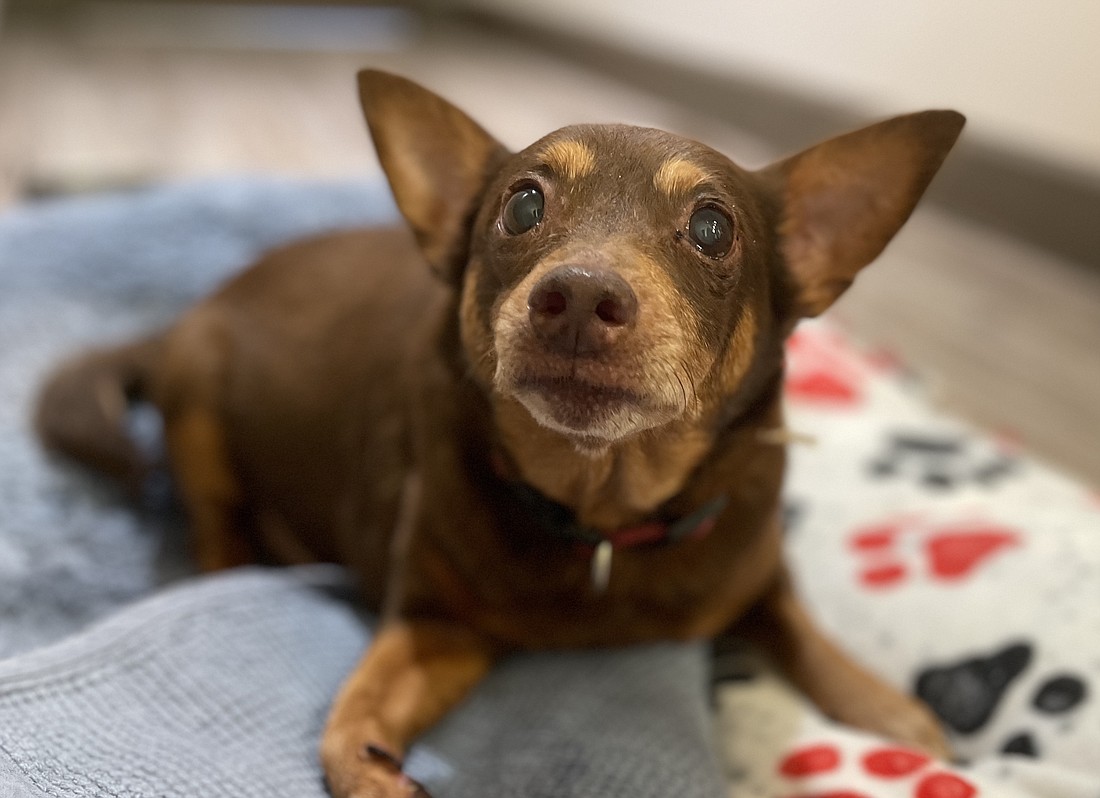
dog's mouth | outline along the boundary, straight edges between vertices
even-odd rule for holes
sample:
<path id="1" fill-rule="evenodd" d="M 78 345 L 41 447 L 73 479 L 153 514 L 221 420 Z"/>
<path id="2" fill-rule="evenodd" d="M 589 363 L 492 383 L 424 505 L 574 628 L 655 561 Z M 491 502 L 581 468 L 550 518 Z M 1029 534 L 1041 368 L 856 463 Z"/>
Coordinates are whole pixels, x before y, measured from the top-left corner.
<path id="1" fill-rule="evenodd" d="M 676 411 L 648 392 L 608 375 L 600 376 L 528 372 L 514 375 L 507 389 L 532 415 L 542 425 L 580 439 L 611 441 L 667 421 Z"/>
<path id="2" fill-rule="evenodd" d="M 536 393 L 548 401 L 560 405 L 565 409 L 592 410 L 613 406 L 641 406 L 645 404 L 644 395 L 633 389 L 611 384 L 603 384 L 570 377 L 525 376 L 517 380 L 515 387 L 517 394 Z"/>

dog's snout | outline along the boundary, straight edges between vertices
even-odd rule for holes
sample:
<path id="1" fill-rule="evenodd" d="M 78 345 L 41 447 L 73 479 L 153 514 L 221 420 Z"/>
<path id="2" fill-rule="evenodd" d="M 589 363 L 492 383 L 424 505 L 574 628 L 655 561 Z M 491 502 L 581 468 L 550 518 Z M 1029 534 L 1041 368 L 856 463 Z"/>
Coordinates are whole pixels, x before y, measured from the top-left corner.
<path id="1" fill-rule="evenodd" d="M 560 266 L 542 277 L 533 288 L 528 300 L 531 325 L 538 336 L 550 349 L 566 354 L 595 354 L 611 346 L 635 321 L 638 310 L 638 299 L 628 282 L 615 272 L 605 268 L 593 269 L 577 266 Z"/>

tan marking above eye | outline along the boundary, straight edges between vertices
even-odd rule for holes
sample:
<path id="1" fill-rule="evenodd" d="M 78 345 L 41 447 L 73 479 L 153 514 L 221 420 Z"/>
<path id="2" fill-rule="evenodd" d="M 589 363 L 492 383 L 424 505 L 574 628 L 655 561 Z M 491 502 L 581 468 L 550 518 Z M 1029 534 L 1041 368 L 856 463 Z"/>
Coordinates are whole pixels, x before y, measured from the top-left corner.
<path id="1" fill-rule="evenodd" d="M 596 162 L 595 154 L 587 144 L 574 140 L 565 139 L 549 143 L 540 153 L 543 161 L 554 173 L 570 181 L 575 181 L 588 175 L 595 170 Z"/>
<path id="2" fill-rule="evenodd" d="M 709 171 L 690 161 L 677 157 L 673 157 L 662 164 L 653 176 L 653 183 L 655 188 L 673 198 L 682 196 L 689 193 L 699 185 L 712 179 Z"/>

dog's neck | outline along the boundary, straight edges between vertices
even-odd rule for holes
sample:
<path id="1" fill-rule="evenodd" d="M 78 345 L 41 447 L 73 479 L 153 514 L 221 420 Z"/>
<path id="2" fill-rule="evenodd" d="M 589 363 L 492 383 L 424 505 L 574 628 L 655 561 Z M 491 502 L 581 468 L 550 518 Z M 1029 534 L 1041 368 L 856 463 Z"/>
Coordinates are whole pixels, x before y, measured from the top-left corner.
<path id="1" fill-rule="evenodd" d="M 539 425 L 517 401 L 500 398 L 494 405 L 499 439 L 514 475 L 548 497 L 573 509 L 580 524 L 597 529 L 613 529 L 639 523 L 669 499 L 682 491 L 689 479 L 715 445 L 714 428 L 699 421 L 678 421 L 598 449 L 580 446 L 568 437 Z"/>

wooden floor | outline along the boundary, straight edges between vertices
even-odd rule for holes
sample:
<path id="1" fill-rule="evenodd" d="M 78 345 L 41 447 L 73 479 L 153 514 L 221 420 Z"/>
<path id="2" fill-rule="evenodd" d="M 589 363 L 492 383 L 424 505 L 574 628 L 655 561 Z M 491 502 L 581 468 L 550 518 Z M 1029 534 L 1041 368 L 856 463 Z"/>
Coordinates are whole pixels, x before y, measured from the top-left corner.
<path id="1" fill-rule="evenodd" d="M 315 177 L 370 175 L 377 170 L 355 99 L 354 72 L 367 65 L 401 71 L 461 104 L 507 144 L 520 147 L 554 127 L 577 121 L 628 121 L 673 129 L 702 139 L 751 167 L 777 156 L 764 142 L 560 60 L 477 30 L 432 22 L 378 8 L 316 11 L 305 21 L 293 12 L 136 4 L 88 3 L 50 20 L 7 19 L 0 31 L 0 207 L 33 196 L 217 174 L 261 171 Z M 866 342 L 891 348 L 925 378 L 940 405 L 993 430 L 1011 432 L 1047 461 L 1100 486 L 1100 274 L 924 207 L 884 255 L 832 312 Z"/>

